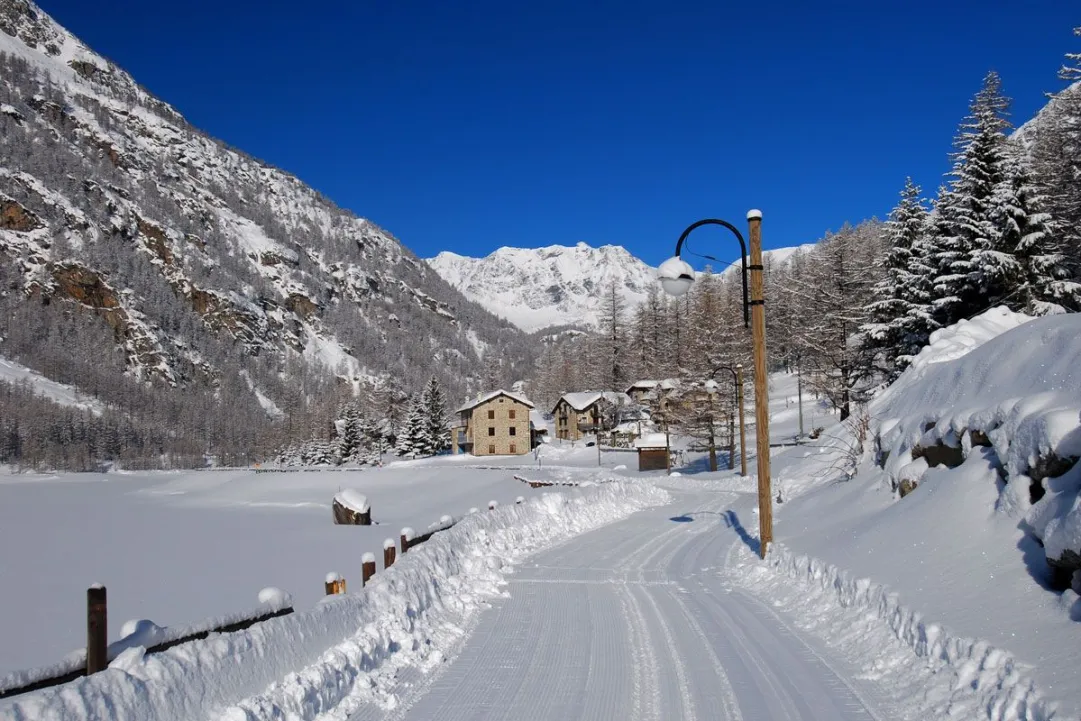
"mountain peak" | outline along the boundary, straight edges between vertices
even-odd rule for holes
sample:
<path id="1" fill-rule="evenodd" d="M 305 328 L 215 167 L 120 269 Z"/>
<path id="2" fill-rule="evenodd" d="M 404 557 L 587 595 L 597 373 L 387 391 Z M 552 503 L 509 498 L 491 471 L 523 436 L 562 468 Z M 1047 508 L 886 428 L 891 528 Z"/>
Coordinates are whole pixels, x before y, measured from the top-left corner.
<path id="1" fill-rule="evenodd" d="M 502 247 L 483 258 L 468 257 L 445 251 L 425 261 L 445 280 L 469 298 L 528 332 L 552 326 L 571 325 L 594 325 L 598 318 L 598 301 L 602 290 L 614 279 L 628 305 L 635 305 L 644 298 L 650 285 L 656 282 L 656 270 L 617 245 L 592 246 L 582 240 L 572 246 L 554 245 L 534 249 Z"/>

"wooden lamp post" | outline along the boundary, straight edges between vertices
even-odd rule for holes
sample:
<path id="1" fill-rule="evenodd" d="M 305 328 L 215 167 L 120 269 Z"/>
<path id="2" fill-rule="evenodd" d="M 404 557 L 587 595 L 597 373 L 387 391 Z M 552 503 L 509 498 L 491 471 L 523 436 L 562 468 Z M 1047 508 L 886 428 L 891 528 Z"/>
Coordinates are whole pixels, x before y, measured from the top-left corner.
<path id="1" fill-rule="evenodd" d="M 698 221 L 687 228 L 678 239 L 674 256 L 660 265 L 659 280 L 666 293 L 678 297 L 689 291 L 695 279 L 694 270 L 680 255 L 684 241 L 693 230 L 704 225 L 719 225 L 729 229 L 736 237 L 742 250 L 741 261 L 744 319 L 745 327 L 750 327 L 753 341 L 758 483 L 760 530 L 760 556 L 765 559 L 772 537 L 772 502 L 770 486 L 770 465 L 767 363 L 765 331 L 765 310 L 761 232 L 762 213 L 758 209 L 747 212 L 750 240 L 750 264 L 748 260 L 747 246 L 740 231 L 730 223 L 719 219 L 706 219 Z M 748 285 L 748 270 L 751 279 Z M 741 436 L 744 427 L 741 421 Z"/>

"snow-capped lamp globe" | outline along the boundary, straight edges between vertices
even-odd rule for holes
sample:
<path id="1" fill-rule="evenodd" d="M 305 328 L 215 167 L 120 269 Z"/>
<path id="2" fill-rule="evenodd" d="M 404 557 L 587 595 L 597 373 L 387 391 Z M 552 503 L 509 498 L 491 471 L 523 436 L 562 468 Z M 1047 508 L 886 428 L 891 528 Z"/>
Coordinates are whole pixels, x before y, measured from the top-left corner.
<path id="1" fill-rule="evenodd" d="M 695 271 L 688 263 L 678 256 L 674 256 L 663 262 L 658 269 L 659 281 L 664 291 L 669 295 L 676 297 L 682 296 L 688 292 L 695 280 Z"/>

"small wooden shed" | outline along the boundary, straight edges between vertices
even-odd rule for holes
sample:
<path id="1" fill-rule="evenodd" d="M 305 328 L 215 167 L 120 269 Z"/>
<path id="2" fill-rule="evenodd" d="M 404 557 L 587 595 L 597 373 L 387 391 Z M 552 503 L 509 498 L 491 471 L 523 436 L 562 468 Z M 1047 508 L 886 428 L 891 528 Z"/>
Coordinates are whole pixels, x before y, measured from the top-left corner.
<path id="1" fill-rule="evenodd" d="M 667 435 L 663 433 L 649 433 L 635 440 L 635 447 L 637 451 L 639 471 L 667 470 L 669 462 L 669 452 Z"/>

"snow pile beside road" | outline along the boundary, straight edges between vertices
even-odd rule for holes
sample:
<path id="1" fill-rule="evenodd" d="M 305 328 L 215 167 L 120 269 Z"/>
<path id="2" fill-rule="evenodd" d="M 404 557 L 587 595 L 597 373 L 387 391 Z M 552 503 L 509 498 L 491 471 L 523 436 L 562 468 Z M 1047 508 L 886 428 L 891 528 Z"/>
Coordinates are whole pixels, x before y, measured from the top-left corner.
<path id="1" fill-rule="evenodd" d="M 1049 721 L 1056 718 L 1053 705 L 1041 698 L 1025 668 L 1008 653 L 985 642 L 955 636 L 942 626 L 925 621 L 920 614 L 900 604 L 895 594 L 865 578 L 855 578 L 821 561 L 793 554 L 777 544 L 764 565 L 744 547 L 741 562 L 731 568 L 733 581 L 770 600 L 805 631 L 809 631 L 862 666 L 862 677 L 875 682 L 893 696 L 890 701 L 905 710 L 904 717 L 979 719 L 990 721 Z M 913 664 L 912 654 L 921 660 Z"/>
<path id="2" fill-rule="evenodd" d="M 500 595 L 505 569 L 529 554 L 573 536 L 667 501 L 667 493 L 649 484 L 610 483 L 571 493 L 548 493 L 522 503 L 468 516 L 452 528 L 405 554 L 392 568 L 379 572 L 361 592 L 327 598 L 312 609 L 269 621 L 245 631 L 208 638 L 144 658 L 136 649 L 120 657 L 108 670 L 63 686 L 0 702 L 0 718 L 69 720 L 104 719 L 225 719 L 272 718 L 313 719 L 333 712 L 333 718 L 345 718 L 364 700 L 392 708 L 398 703 L 388 690 L 398 670 L 411 666 L 425 669 L 442 662 L 463 634 L 470 618 L 490 599 Z"/>

